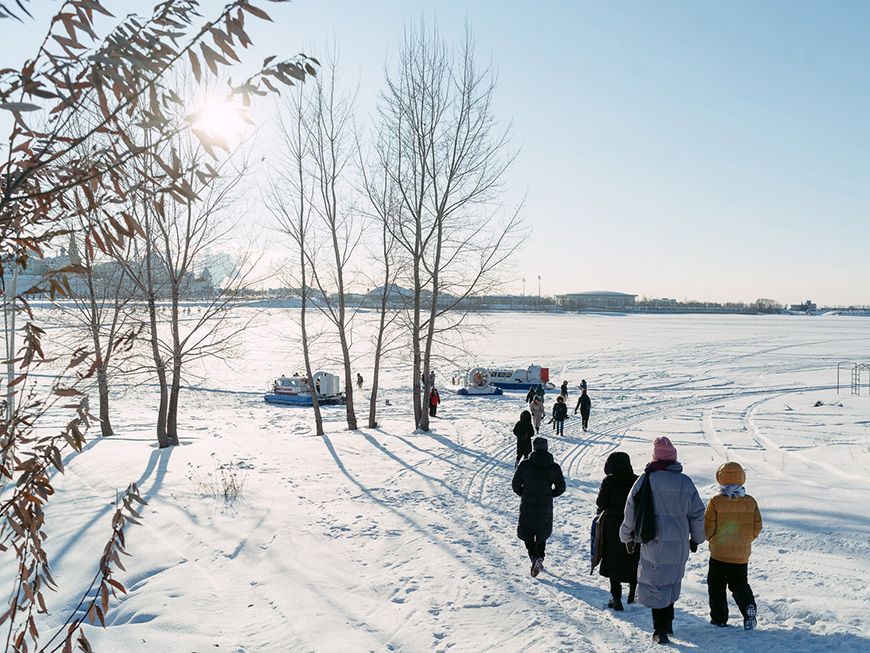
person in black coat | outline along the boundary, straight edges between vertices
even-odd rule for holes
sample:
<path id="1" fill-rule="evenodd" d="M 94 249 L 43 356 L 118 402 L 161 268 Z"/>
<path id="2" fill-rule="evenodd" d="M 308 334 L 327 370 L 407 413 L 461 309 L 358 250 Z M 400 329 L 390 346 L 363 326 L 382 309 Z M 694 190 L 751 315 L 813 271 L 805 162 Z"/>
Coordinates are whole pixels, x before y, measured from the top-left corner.
<path id="1" fill-rule="evenodd" d="M 581 390 L 581 394 L 575 407 L 574 414 L 576 414 L 579 407 L 581 414 L 583 432 L 587 431 L 589 418 L 591 410 L 591 400 L 585 388 Z"/>
<path id="2" fill-rule="evenodd" d="M 534 450 L 529 458 L 520 463 L 511 482 L 513 490 L 521 499 L 517 535 L 525 544 L 532 563 L 531 574 L 535 578 L 543 568 L 546 541 L 552 533 L 553 523 L 553 498 L 561 495 L 567 490 L 562 471 L 549 452 L 547 439 L 539 437 L 532 442 Z"/>
<path id="3" fill-rule="evenodd" d="M 513 432 L 517 439 L 517 451 L 515 464 L 515 468 L 519 465 L 521 458 L 527 458 L 532 452 L 532 439 L 535 435 L 535 430 L 532 422 L 531 413 L 527 410 L 523 410 L 519 420 L 515 425 Z"/>
<path id="4" fill-rule="evenodd" d="M 536 395 L 536 391 L 535 386 L 531 386 L 528 391 L 526 397 L 526 402 L 530 404 Z"/>
<path id="5" fill-rule="evenodd" d="M 552 413 L 552 417 L 557 435 L 564 435 L 564 422 L 567 417 L 568 411 L 568 407 L 562 395 L 559 395 L 553 406 Z"/>
<path id="6" fill-rule="evenodd" d="M 560 388 L 560 393 L 563 398 L 567 399 L 568 395 L 568 383 L 567 381 L 563 381 Z"/>
<path id="7" fill-rule="evenodd" d="M 624 510 L 628 494 L 638 477 L 634 474 L 628 454 L 623 452 L 613 452 L 607 459 L 604 469 L 606 476 L 601 485 L 597 499 L 597 512 L 607 511 L 599 528 L 603 528 L 603 553 L 599 571 L 601 575 L 610 579 L 611 598 L 607 606 L 619 611 L 623 610 L 621 583 L 629 583 L 628 604 L 634 603 L 637 580 L 640 547 L 636 547 L 634 554 L 629 554 L 619 537 L 619 530 L 624 518 Z"/>

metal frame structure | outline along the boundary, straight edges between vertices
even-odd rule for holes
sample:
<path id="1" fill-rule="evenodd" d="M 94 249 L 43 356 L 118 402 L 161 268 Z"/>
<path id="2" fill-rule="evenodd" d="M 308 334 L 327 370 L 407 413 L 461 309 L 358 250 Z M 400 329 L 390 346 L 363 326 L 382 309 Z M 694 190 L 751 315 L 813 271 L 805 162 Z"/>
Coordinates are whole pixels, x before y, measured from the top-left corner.
<path id="1" fill-rule="evenodd" d="M 865 370 L 868 374 L 867 384 L 868 392 L 868 396 L 870 396 L 870 363 L 857 363 L 850 361 L 840 361 L 837 367 L 837 393 L 840 394 L 841 382 L 841 372 L 848 372 L 850 377 L 850 389 L 852 395 L 860 396 L 861 392 L 861 381 Z"/>

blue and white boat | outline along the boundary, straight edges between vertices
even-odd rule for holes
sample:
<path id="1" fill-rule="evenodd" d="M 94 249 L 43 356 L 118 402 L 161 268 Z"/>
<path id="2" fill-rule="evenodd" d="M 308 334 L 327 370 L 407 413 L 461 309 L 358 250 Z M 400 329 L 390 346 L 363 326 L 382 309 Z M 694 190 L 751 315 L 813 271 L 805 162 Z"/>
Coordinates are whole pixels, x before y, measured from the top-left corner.
<path id="1" fill-rule="evenodd" d="M 270 388 L 263 397 L 266 403 L 309 407 L 313 406 L 312 391 L 312 385 L 306 377 L 296 374 L 290 377 L 283 375 L 272 382 Z M 313 375 L 314 381 L 314 386 L 320 405 L 337 405 L 345 403 L 345 396 L 340 390 L 340 380 L 338 376 L 323 372 L 318 372 Z"/>
<path id="2" fill-rule="evenodd" d="M 504 390 L 516 390 L 525 391 L 540 384 L 546 389 L 554 389 L 555 385 L 549 381 L 549 368 L 533 364 L 524 369 L 505 369 L 491 368 L 487 370 L 490 384 Z"/>

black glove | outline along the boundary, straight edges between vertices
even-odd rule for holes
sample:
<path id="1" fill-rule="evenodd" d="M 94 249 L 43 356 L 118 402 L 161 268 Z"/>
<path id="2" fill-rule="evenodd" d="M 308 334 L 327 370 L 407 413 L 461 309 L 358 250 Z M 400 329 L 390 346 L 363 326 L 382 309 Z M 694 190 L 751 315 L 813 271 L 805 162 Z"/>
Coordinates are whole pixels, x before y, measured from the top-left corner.
<path id="1" fill-rule="evenodd" d="M 697 552 L 698 548 L 698 544 L 694 540 L 690 538 L 689 543 L 690 552 L 693 553 Z"/>
<path id="2" fill-rule="evenodd" d="M 634 553 L 636 545 L 634 541 L 631 541 L 625 544 L 625 546 L 628 554 L 631 555 Z"/>

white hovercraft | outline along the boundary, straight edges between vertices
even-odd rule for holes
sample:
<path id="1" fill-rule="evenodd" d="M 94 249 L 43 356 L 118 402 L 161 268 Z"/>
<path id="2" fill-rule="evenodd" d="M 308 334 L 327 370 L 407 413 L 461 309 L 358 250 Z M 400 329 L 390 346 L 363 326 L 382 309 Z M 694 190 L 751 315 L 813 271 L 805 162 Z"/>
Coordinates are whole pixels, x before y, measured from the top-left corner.
<path id="1" fill-rule="evenodd" d="M 486 395 L 500 395 L 504 392 L 490 383 L 490 372 L 485 368 L 478 367 L 471 370 L 466 374 L 465 382 L 465 386 L 456 391 L 457 395 L 471 396 Z"/>
<path id="2" fill-rule="evenodd" d="M 268 403 L 308 407 L 313 406 L 312 393 L 312 385 L 306 377 L 296 374 L 290 377 L 283 376 L 273 380 L 269 389 L 264 396 L 264 401 Z M 320 405 L 336 405 L 345 403 L 345 396 L 340 390 L 340 380 L 338 376 L 325 372 L 320 371 L 313 374 L 314 386 Z"/>
<path id="3" fill-rule="evenodd" d="M 490 384 L 503 390 L 526 390 L 541 385 L 546 389 L 555 389 L 555 385 L 549 381 L 549 368 L 533 364 L 524 369 L 499 369 L 491 368 L 487 370 Z"/>

